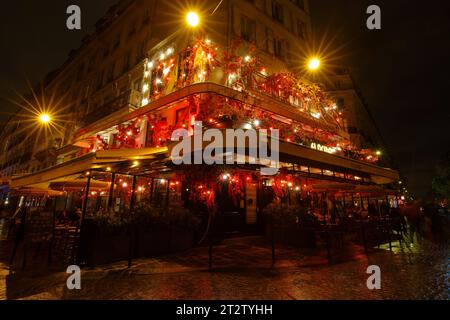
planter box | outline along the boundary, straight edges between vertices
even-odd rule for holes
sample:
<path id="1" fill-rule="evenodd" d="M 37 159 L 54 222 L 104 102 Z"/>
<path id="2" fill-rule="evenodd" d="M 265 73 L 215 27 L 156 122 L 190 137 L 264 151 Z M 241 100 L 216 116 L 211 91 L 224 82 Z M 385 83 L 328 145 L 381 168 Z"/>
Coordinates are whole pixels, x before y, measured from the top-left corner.
<path id="1" fill-rule="evenodd" d="M 162 227 L 148 228 L 138 228 L 136 235 L 134 246 L 135 250 L 134 251 L 136 257 L 153 257 L 164 254 L 169 252 L 170 238 L 170 229 L 166 227 Z"/>
<path id="2" fill-rule="evenodd" d="M 140 226 L 136 226 L 133 231 L 133 258 L 157 257 L 162 255 L 186 250 L 194 246 L 194 235 L 192 230 L 173 227 L 165 226 L 156 226 L 149 228 Z M 89 266 L 104 264 L 129 259 L 130 239 L 128 231 L 125 227 L 117 230 L 117 232 L 102 232 L 98 226 L 86 224 L 84 228 L 81 243 L 82 260 Z"/>
<path id="3" fill-rule="evenodd" d="M 315 232 L 313 228 L 301 227 L 283 227 L 275 226 L 274 231 L 275 243 L 293 246 L 301 248 L 312 248 L 316 247 L 316 237 Z M 272 229 L 270 225 L 266 225 L 266 238 L 271 240 L 272 234 Z"/>
<path id="4" fill-rule="evenodd" d="M 194 234 L 192 230 L 187 229 L 183 229 L 174 227 L 171 234 L 170 248 L 169 248 L 171 252 L 176 252 L 188 250 L 194 246 Z"/>
<path id="5" fill-rule="evenodd" d="M 153 257 L 164 254 L 182 251 L 186 250 L 194 246 L 194 234 L 192 230 L 174 227 L 160 226 L 162 227 L 148 228 L 141 228 L 136 234 L 135 250 L 134 252 L 137 257 Z"/>
<path id="6" fill-rule="evenodd" d="M 125 229 L 119 229 L 114 232 L 107 232 L 94 225 L 86 224 L 83 229 L 80 245 L 81 257 L 82 261 L 91 266 L 99 265 L 127 259 L 129 254 L 129 238 Z"/>

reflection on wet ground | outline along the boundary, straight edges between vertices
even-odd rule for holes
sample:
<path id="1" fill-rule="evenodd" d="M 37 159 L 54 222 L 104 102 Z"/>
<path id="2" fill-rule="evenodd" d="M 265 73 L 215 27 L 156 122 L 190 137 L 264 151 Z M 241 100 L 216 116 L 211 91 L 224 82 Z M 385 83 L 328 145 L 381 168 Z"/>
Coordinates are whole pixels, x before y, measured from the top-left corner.
<path id="1" fill-rule="evenodd" d="M 4 241 L 0 242 L 0 299 L 195 299 L 397 299 L 450 299 L 449 268 L 450 252 L 448 243 L 414 239 L 413 243 L 395 242 L 391 253 L 388 245 L 373 249 L 367 257 L 361 247 L 350 245 L 335 263 L 329 264 L 324 250 L 309 251 L 277 246 L 277 263 L 272 268 L 271 249 L 259 236 L 225 240 L 223 244 L 214 248 L 214 269 L 210 272 L 208 268 L 208 247 L 198 247 L 185 252 L 156 259 L 145 259 L 135 260 L 132 268 L 128 270 L 126 261 L 99 267 L 82 269 L 82 290 L 70 291 L 66 289 L 66 280 L 68 275 L 64 272 L 39 268 L 46 264 L 45 259 L 32 261 L 34 268 L 28 267 L 26 271 L 10 274 L 6 263 L 10 248 Z M 371 291 L 367 289 L 366 283 L 368 276 L 365 271 L 369 265 L 377 265 L 381 267 L 382 290 Z"/>

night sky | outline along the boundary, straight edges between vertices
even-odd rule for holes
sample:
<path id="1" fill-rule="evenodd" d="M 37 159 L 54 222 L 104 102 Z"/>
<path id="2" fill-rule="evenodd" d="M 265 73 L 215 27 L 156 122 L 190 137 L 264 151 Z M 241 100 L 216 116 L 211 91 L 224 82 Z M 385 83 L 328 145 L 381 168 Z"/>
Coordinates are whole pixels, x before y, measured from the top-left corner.
<path id="1" fill-rule="evenodd" d="M 441 156 L 450 150 L 450 140 L 449 77 L 450 25 L 449 21 L 450 1 L 372 0 L 310 0 L 315 40 L 324 39 L 331 42 L 330 48 L 340 48 L 336 54 L 337 62 L 351 69 L 393 157 L 396 165 L 407 178 L 410 190 L 418 195 L 425 195 L 430 188 L 434 165 Z M 23 91 L 27 87 L 26 80 L 35 83 L 64 62 L 70 50 L 78 47 L 83 36 L 91 31 L 95 23 L 116 0 L 40 0 L 2 1 L 0 12 L 0 93 L 1 97 L 12 96 L 12 90 Z M 66 15 L 65 10 L 71 4 L 78 4 L 82 10 L 82 31 L 68 31 L 65 26 Z M 382 12 L 382 30 L 371 31 L 366 28 L 366 8 L 372 4 L 380 5 Z M 15 108 L 2 99 L 0 103 L 0 121 L 4 122 Z"/>

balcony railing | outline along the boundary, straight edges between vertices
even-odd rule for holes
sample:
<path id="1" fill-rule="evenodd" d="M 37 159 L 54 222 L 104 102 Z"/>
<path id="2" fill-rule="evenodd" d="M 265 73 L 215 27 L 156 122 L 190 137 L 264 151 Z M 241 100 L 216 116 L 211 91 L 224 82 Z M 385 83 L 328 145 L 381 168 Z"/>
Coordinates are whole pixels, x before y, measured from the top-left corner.
<path id="1" fill-rule="evenodd" d="M 139 106 L 140 100 L 140 93 L 134 90 L 129 90 L 111 100 L 89 113 L 84 117 L 83 117 L 79 123 L 79 126 L 82 128 L 87 126 L 115 112 L 128 107 L 128 111 L 131 111 Z"/>

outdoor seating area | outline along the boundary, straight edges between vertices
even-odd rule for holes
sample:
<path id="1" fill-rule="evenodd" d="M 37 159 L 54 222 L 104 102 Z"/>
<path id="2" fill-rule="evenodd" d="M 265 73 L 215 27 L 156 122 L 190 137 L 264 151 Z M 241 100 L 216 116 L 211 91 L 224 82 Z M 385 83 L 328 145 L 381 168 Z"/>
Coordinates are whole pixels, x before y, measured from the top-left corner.
<path id="1" fill-rule="evenodd" d="M 14 243 L 9 264 L 25 269 L 29 263 L 28 255 L 46 253 L 49 265 L 73 263 L 85 266 L 92 266 L 127 260 L 130 267 L 135 258 L 154 257 L 179 252 L 197 246 L 210 247 L 210 267 L 213 267 L 213 247 L 227 238 L 254 235 L 264 237 L 273 246 L 273 260 L 275 264 L 277 246 L 290 246 L 326 251 L 330 262 L 336 254 L 350 244 L 363 246 L 367 254 L 373 247 L 399 239 L 404 226 L 399 221 L 399 200 L 396 192 L 369 183 L 365 175 L 344 174 L 328 171 L 295 165 L 284 164 L 278 175 L 268 178 L 260 175 L 258 166 L 213 168 L 209 167 L 174 168 L 167 164 L 167 149 L 141 149 L 97 152 L 67 165 L 62 165 L 56 170 L 39 173 L 47 179 L 36 182 L 33 175 L 23 177 L 14 181 L 12 186 L 18 189 L 10 198 L 10 208 L 16 208 L 10 218 L 12 229 L 8 239 Z M 16 255 L 21 249 L 26 253 Z M 361 180 L 357 183 L 352 183 L 356 178 Z"/>

